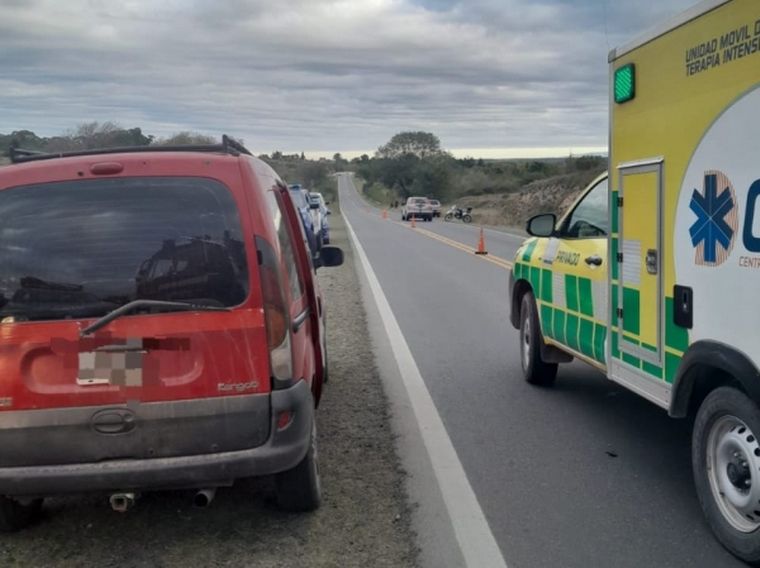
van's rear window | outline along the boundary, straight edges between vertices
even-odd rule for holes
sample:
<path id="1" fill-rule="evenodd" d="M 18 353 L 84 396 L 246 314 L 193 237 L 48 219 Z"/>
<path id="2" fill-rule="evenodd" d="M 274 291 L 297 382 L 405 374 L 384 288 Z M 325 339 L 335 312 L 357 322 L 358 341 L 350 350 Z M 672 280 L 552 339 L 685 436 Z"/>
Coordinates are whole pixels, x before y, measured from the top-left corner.
<path id="1" fill-rule="evenodd" d="M 232 306 L 242 303 L 248 294 L 248 272 L 238 210 L 230 192 L 223 184 L 204 178 L 167 178 L 148 177 L 74 181 L 25 186 L 0 191 L 0 317 L 12 316 L 17 320 L 59 319 L 100 316 L 134 299 L 189 301 L 220 306 Z"/>

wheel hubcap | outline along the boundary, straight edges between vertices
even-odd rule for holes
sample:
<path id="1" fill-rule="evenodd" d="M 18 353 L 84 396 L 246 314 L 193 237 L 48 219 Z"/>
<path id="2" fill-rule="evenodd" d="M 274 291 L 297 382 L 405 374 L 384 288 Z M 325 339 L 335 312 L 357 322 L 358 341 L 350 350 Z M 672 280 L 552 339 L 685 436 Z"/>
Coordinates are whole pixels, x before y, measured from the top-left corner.
<path id="1" fill-rule="evenodd" d="M 523 323 L 523 336 L 521 344 L 522 346 L 522 357 L 523 369 L 527 370 L 529 366 L 531 353 L 531 324 L 530 319 L 527 315 Z"/>
<path id="2" fill-rule="evenodd" d="M 712 425 L 707 442 L 707 473 L 713 495 L 724 518 L 738 531 L 749 533 L 760 527 L 760 446 L 754 434 L 743 421 L 733 416 L 728 415 L 720 418 Z"/>

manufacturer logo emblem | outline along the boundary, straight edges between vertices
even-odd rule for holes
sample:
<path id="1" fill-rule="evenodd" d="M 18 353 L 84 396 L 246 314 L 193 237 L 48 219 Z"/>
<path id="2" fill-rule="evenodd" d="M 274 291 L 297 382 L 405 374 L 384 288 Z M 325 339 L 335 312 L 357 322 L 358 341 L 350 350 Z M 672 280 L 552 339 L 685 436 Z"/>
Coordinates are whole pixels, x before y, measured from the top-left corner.
<path id="1" fill-rule="evenodd" d="M 236 392 L 238 393 L 257 389 L 259 385 L 258 381 L 252 381 L 247 382 L 227 383 L 218 383 L 217 387 L 219 392 Z"/>
<path id="2" fill-rule="evenodd" d="M 725 174 L 717 170 L 705 171 L 703 189 L 701 193 L 695 188 L 688 206 L 697 218 L 691 226 L 689 230 L 692 246 L 696 248 L 695 257 L 695 263 L 704 266 L 718 266 L 727 260 L 733 247 L 738 227 L 737 201 L 733 186 Z"/>

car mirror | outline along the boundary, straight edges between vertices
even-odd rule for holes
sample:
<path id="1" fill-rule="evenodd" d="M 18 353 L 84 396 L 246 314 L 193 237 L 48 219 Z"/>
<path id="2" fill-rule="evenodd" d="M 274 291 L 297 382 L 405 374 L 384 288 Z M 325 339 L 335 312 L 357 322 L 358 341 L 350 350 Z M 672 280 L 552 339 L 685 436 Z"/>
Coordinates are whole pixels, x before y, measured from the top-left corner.
<path id="1" fill-rule="evenodd" d="M 543 214 L 531 217 L 527 223 L 526 229 L 529 235 L 539 237 L 550 237 L 554 235 L 556 223 L 556 216 L 553 214 Z"/>
<path id="2" fill-rule="evenodd" d="M 344 258 L 343 251 L 339 247 L 331 246 L 323 246 L 320 251 L 318 262 L 318 267 L 331 267 L 343 265 Z"/>
<path id="3" fill-rule="evenodd" d="M 331 215 L 331 211 L 328 209 L 325 214 L 327 215 Z"/>
<path id="4" fill-rule="evenodd" d="M 330 203 L 331 202 L 327 201 L 326 200 L 325 205 L 329 205 Z"/>

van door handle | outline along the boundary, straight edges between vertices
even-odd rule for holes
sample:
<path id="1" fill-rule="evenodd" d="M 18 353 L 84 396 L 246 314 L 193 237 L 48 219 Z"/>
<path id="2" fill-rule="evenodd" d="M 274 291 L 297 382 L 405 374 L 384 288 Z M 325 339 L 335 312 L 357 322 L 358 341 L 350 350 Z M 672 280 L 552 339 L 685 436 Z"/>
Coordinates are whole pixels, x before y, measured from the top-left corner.
<path id="1" fill-rule="evenodd" d="M 297 333 L 301 327 L 305 322 L 310 313 L 310 307 L 308 307 L 305 309 L 293 319 L 292 324 L 292 332 Z"/>
<path id="2" fill-rule="evenodd" d="M 601 266 L 603 261 L 601 257 L 598 255 L 591 255 L 593 256 L 586 257 L 585 260 L 586 264 L 590 266 Z"/>

